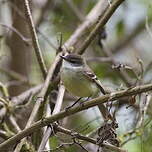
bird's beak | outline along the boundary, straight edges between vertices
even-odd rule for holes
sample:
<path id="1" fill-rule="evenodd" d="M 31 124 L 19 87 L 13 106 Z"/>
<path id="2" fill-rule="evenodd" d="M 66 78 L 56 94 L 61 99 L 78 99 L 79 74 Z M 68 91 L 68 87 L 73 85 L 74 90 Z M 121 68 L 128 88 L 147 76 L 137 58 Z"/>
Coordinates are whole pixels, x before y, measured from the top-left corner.
<path id="1" fill-rule="evenodd" d="M 61 55 L 60 56 L 61 58 L 65 60 L 67 60 L 67 58 L 65 56 Z"/>

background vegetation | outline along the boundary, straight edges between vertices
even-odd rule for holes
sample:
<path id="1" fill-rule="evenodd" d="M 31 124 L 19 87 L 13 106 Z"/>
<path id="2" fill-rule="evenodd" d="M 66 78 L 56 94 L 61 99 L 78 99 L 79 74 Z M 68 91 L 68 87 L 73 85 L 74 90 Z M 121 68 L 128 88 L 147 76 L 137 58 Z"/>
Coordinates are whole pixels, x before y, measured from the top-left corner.
<path id="1" fill-rule="evenodd" d="M 152 31 L 151 27 L 152 15 L 152 1 L 148 0 L 56 0 L 0 0 L 0 122 L 0 151 L 27 151 L 64 151 L 68 152 L 89 151 L 105 151 L 109 148 L 116 151 L 122 152 L 126 150 L 130 152 L 152 152 L 151 142 L 152 138 L 152 124 L 151 120 L 152 112 L 152 96 L 150 90 L 152 90 Z M 110 132 L 110 137 L 102 137 L 106 134 L 102 128 L 107 127 L 97 107 L 93 107 L 85 110 L 79 104 L 80 110 L 77 111 L 75 107 L 57 118 L 50 118 L 53 115 L 58 113 L 77 99 L 66 91 L 59 79 L 61 63 L 59 55 L 65 52 L 71 52 L 83 54 L 88 64 L 96 74 L 104 86 L 110 89 L 114 93 L 117 91 L 126 90 L 126 93 L 120 93 L 121 95 L 114 100 L 112 94 L 106 98 L 106 102 L 112 99 L 112 103 L 111 113 L 116 118 L 116 122 L 108 122 L 111 126 L 108 133 Z M 27 134 L 22 133 L 23 128 L 28 128 L 36 122 L 41 122 L 42 125 L 32 130 L 27 130 Z M 49 123 L 59 122 L 52 129 L 51 125 L 45 128 Z M 97 142 L 100 138 L 104 139 L 101 143 Z M 118 128 L 111 123 L 118 123 Z M 90 142 L 88 138 L 93 138 L 94 141 Z M 111 138 L 116 140 L 114 143 L 110 141 Z M 104 143 L 106 140 L 110 145 Z M 99 148 L 100 143 L 104 145 Z M 133 89 L 128 93 L 129 88 Z M 108 102 L 108 109 L 111 104 Z M 83 140 L 84 135 L 87 139 Z M 116 133 L 117 137 L 113 137 Z M 42 141 L 46 138 L 46 142 Z M 49 119 L 44 118 L 49 116 Z M 94 34 L 91 38 L 92 32 Z M 3 148 L 3 141 L 5 146 Z M 119 145 L 118 149 L 117 141 Z M 99 128 L 101 129 L 101 134 Z"/>

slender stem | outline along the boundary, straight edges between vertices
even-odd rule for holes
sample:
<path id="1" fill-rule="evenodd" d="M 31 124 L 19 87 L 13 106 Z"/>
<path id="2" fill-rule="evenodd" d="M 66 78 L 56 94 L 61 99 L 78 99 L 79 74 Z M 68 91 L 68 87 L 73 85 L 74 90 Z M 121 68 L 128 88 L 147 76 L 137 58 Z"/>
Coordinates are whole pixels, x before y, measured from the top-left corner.
<path id="1" fill-rule="evenodd" d="M 33 45 L 37 58 L 38 62 L 44 78 L 46 77 L 47 71 L 46 66 L 43 59 L 42 54 L 42 50 L 41 52 L 40 46 L 38 40 L 38 39 L 35 28 L 31 13 L 29 5 L 29 0 L 24 0 L 25 13 L 28 23 L 32 38 Z"/>
<path id="2" fill-rule="evenodd" d="M 133 86 L 131 85 L 133 84 L 132 80 L 126 71 L 122 70 L 117 70 L 118 73 L 121 79 L 123 80 L 127 87 Z M 101 41 L 103 49 L 102 47 L 102 49 L 104 53 L 105 53 L 107 57 L 111 58 L 111 64 L 115 65 L 116 63 L 114 57 L 113 59 L 113 54 L 110 49 L 109 49 L 104 41 Z"/>
<path id="3" fill-rule="evenodd" d="M 11 26 L 7 25 L 3 23 L 0 23 L 0 26 L 2 26 L 9 29 L 10 30 L 16 33 L 28 46 L 29 44 L 29 43 L 31 40 L 25 37 L 15 28 Z"/>
<path id="4" fill-rule="evenodd" d="M 128 46 L 129 44 L 130 46 L 130 44 L 137 36 L 141 34 L 141 33 L 145 28 L 145 18 L 141 20 L 132 31 L 131 30 L 129 34 L 122 38 L 120 39 L 122 40 L 118 40 L 118 42 L 111 48 L 111 52 L 113 52 L 115 54 L 121 52 L 121 50 L 122 50 Z"/>
<path id="5" fill-rule="evenodd" d="M 12 97 L 11 101 L 13 106 L 16 107 L 14 106 L 25 104 L 25 101 L 29 101 L 26 99 L 29 99 L 31 95 L 35 95 L 36 94 L 42 89 L 43 85 L 44 84 L 40 84 L 36 86 L 32 88 L 31 88 L 17 96 L 13 97 Z"/>
<path id="6" fill-rule="evenodd" d="M 12 136 L 8 134 L 7 131 L 0 130 L 0 137 L 5 140 L 6 140 L 10 137 Z"/>
<path id="7" fill-rule="evenodd" d="M 108 4 L 107 0 L 100 0 L 95 6 L 89 13 L 85 18 L 84 22 L 80 25 L 70 37 L 65 43 L 63 46 L 65 46 L 65 49 L 72 46 L 75 48 L 76 44 L 79 42 L 80 42 L 81 37 L 86 33 L 87 30 L 88 32 L 88 28 L 89 29 L 95 24 L 98 19 L 99 16 L 102 16 L 103 12 L 104 13 L 108 6 Z"/>
<path id="8" fill-rule="evenodd" d="M 109 19 L 113 14 L 115 11 L 124 0 L 115 0 L 107 10 L 103 16 L 97 23 L 94 29 L 93 30 L 84 42 L 81 47 L 77 50 L 75 51 L 79 53 L 79 54 L 83 54 L 85 50 L 89 45 L 95 37 L 99 32 L 101 28 L 103 28 L 105 24 L 106 24 Z"/>
<path id="9" fill-rule="evenodd" d="M 21 130 L 15 119 L 16 118 L 12 115 L 10 115 L 9 118 L 9 120 L 12 126 L 16 132 L 20 132 Z"/>
<path id="10" fill-rule="evenodd" d="M 74 14 L 79 20 L 80 21 L 82 22 L 85 18 L 83 14 L 77 7 L 72 0 L 64 0 L 65 2 L 69 7 Z"/>
<path id="11" fill-rule="evenodd" d="M 65 87 L 62 85 L 60 85 L 57 99 L 55 107 L 52 114 L 58 114 L 56 113 L 60 112 L 63 101 L 64 94 L 65 90 Z M 42 152 L 40 151 L 44 150 L 46 144 L 52 132 L 52 128 L 51 127 L 47 127 L 47 128 L 42 139 L 41 143 L 39 147 L 38 152 Z"/>
<path id="12" fill-rule="evenodd" d="M 66 129 L 62 127 L 57 125 L 56 128 L 55 126 L 56 131 L 69 135 L 73 137 L 73 136 L 77 138 L 91 143 L 97 145 L 97 143 L 95 139 L 82 135 L 76 132 L 74 132 L 68 129 Z M 108 143 L 104 143 L 101 145 L 111 150 L 113 150 L 117 152 L 125 152 L 127 151 L 115 146 Z"/>

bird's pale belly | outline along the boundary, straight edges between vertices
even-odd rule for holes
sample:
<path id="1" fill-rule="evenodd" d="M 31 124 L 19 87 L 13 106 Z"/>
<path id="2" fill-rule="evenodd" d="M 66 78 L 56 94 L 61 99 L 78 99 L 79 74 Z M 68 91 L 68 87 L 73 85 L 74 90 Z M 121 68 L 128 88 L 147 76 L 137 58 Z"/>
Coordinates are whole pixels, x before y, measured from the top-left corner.
<path id="1" fill-rule="evenodd" d="M 81 72 L 76 74 L 78 75 L 76 76 L 75 77 L 75 72 L 71 71 L 70 72 L 64 71 L 62 72 L 61 73 L 61 78 L 63 83 L 67 90 L 73 94 L 74 95 L 80 97 L 88 97 L 93 96 L 97 93 L 98 89 L 97 87 L 92 81 L 88 80 L 83 76 Z"/>

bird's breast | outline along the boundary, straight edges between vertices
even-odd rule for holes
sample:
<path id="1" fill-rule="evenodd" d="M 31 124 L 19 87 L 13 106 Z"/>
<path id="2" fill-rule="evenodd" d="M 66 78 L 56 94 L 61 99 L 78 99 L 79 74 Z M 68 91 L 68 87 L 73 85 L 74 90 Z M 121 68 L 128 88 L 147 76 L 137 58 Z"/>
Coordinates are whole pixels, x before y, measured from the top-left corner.
<path id="1" fill-rule="evenodd" d="M 67 90 L 73 94 L 74 95 L 80 97 L 88 97 L 92 96 L 96 94 L 98 90 L 97 86 L 91 81 L 85 77 L 81 71 L 77 71 L 64 68 L 63 68 L 61 72 L 61 79 L 63 83 Z"/>

